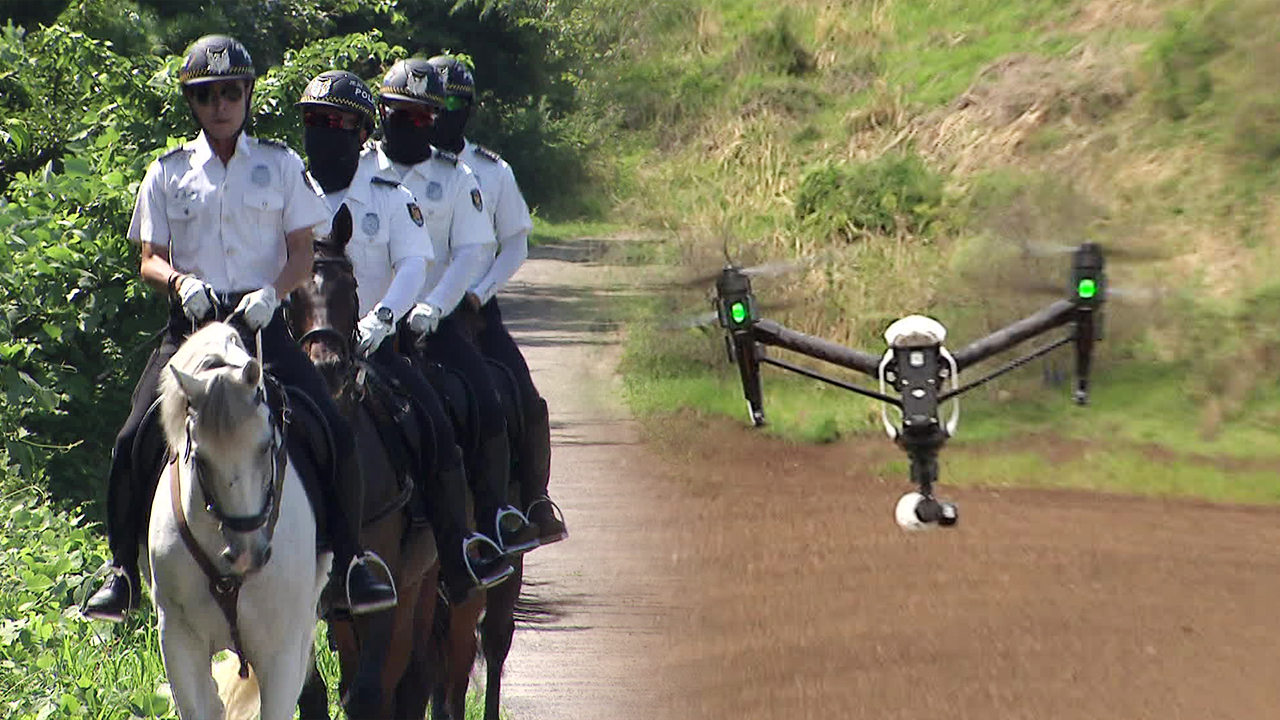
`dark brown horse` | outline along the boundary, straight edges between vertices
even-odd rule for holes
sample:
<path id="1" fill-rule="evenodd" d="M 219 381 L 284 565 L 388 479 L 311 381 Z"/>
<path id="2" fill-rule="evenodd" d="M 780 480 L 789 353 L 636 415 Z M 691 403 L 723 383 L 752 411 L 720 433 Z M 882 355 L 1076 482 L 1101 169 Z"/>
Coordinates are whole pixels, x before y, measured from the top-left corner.
<path id="1" fill-rule="evenodd" d="M 432 720 L 464 720 L 466 695 L 478 647 L 483 651 L 486 667 L 485 720 L 499 720 L 502 672 L 514 635 L 516 606 L 522 587 L 523 565 L 520 556 L 512 559 L 515 571 L 507 580 L 457 607 L 450 607 L 435 598 L 421 596 L 420 604 L 437 603 L 435 621 L 430 640 L 415 647 L 414 670 L 402 685 L 400 691 L 407 704 L 420 702 L 423 684 L 409 681 L 415 675 L 432 684 Z M 444 370 L 429 374 L 433 383 L 440 391 L 458 425 L 458 436 L 474 432 L 474 415 L 466 395 L 470 391 L 460 377 Z M 490 361 L 489 369 L 507 415 L 513 465 L 528 460 L 518 457 L 520 423 L 518 386 L 508 370 Z M 517 504 L 520 498 L 517 472 L 513 472 L 507 496 Z"/>
<path id="2" fill-rule="evenodd" d="M 342 671 L 341 689 L 348 717 L 382 719 L 413 717 L 413 710 L 398 707 L 396 690 L 409 667 L 417 636 L 432 625 L 435 605 L 416 602 L 419 595 L 436 593 L 439 566 L 434 539 L 428 527 L 411 523 L 405 508 L 411 486 L 405 473 L 396 469 L 371 415 L 372 399 L 353 352 L 358 310 L 356 281 L 344 248 L 351 231 L 336 224 L 330 240 L 317 242 L 312 279 L 290 296 L 290 324 L 299 343 L 326 379 L 333 396 L 355 430 L 365 485 L 361 536 L 364 547 L 378 554 L 389 565 L 401 599 L 396 608 L 353 618 L 329 615 L 330 637 L 339 654 Z M 313 672 L 299 702 L 302 718 L 328 718 L 327 693 L 318 672 Z M 418 665 L 414 674 L 425 671 Z"/>

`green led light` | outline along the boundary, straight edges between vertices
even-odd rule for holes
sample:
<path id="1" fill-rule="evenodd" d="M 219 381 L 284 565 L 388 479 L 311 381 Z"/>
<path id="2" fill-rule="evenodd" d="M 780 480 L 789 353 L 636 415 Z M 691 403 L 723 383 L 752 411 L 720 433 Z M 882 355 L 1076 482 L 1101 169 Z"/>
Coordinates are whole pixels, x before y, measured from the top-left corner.
<path id="1" fill-rule="evenodd" d="M 748 317 L 747 309 L 745 303 L 741 301 L 736 301 L 730 305 L 730 316 L 735 324 L 742 324 Z"/>
<path id="2" fill-rule="evenodd" d="M 1084 278 L 1079 281 L 1077 289 L 1078 296 L 1083 299 L 1091 299 L 1097 294 L 1097 284 L 1095 280 L 1090 278 Z"/>

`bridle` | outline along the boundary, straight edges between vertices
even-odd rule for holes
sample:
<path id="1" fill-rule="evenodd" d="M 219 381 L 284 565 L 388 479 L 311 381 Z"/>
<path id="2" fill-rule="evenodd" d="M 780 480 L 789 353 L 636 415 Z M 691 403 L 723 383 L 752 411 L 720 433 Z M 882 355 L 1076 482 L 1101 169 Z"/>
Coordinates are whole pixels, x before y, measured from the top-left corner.
<path id="1" fill-rule="evenodd" d="M 309 329 L 296 338 L 298 345 L 305 348 L 306 343 L 324 338 L 333 340 L 341 350 L 341 355 L 343 362 L 348 364 L 353 355 L 353 338 L 354 332 L 344 333 L 329 325 L 323 325 Z M 341 254 L 335 255 L 318 255 L 313 260 L 313 266 L 320 267 L 327 265 L 339 267 L 352 276 L 354 294 L 354 276 L 353 267 L 350 259 Z M 336 250 L 336 246 L 317 242 L 316 249 Z M 353 298 L 353 302 L 359 302 Z"/>
<path id="2" fill-rule="evenodd" d="M 271 480 L 264 485 L 264 496 L 260 512 L 245 516 L 228 514 L 221 507 L 200 462 L 194 458 L 197 445 L 194 439 L 194 416 L 188 417 L 186 429 L 186 444 L 182 459 L 188 463 L 205 500 L 204 508 L 223 528 L 239 533 L 249 533 L 267 527 L 268 540 L 274 528 L 274 520 L 278 515 L 278 503 L 283 485 L 283 468 L 285 461 L 285 428 L 288 422 L 289 408 L 283 407 L 278 417 L 268 409 L 271 427 L 268 455 L 271 459 Z M 254 400 L 254 407 L 267 406 L 266 391 L 266 376 L 256 390 Z M 274 388 L 283 400 L 284 394 L 278 387 Z M 273 387 L 276 381 L 271 380 Z"/>

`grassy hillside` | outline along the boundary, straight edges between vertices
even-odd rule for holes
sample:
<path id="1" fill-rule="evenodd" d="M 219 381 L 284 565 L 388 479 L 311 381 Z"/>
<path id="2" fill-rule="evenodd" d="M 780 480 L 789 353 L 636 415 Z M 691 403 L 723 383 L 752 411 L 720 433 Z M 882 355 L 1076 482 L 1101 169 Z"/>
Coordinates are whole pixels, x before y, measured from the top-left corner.
<path id="1" fill-rule="evenodd" d="M 816 258 L 803 272 L 756 284 L 759 299 L 794 303 L 770 315 L 807 332 L 876 350 L 887 322 L 909 312 L 925 312 L 947 323 L 956 345 L 1026 314 L 1048 300 L 1010 290 L 1013 279 L 1062 283 L 1069 258 L 1025 258 L 1023 243 L 1074 244 L 1086 238 L 1163 257 L 1159 262 L 1111 266 L 1112 284 L 1138 290 L 1138 301 L 1110 303 L 1097 377 L 1098 401 L 1083 415 L 1070 406 L 1066 386 L 1049 383 L 1071 367 L 1066 357 L 1037 364 L 969 398 L 960 438 L 976 442 L 1049 429 L 1087 439 L 1118 438 L 1223 456 L 1280 458 L 1275 426 L 1280 387 L 1271 368 L 1280 353 L 1280 199 L 1280 89 L 1271 80 L 1280 69 L 1280 4 L 1273 0 L 1100 2 L 1095 0 L 793 2 L 784 8 L 745 0 L 705 0 L 653 8 L 601 93 L 618 103 L 622 211 L 630 221 L 671 234 L 671 257 L 692 272 L 717 269 L 725 246 L 741 264 L 795 256 Z M 633 400 L 643 412 L 689 406 L 743 417 L 742 400 L 714 333 L 674 333 L 637 321 L 630 336 L 627 364 Z M 873 427 L 871 405 L 773 375 L 766 378 L 766 393 L 778 431 L 824 441 Z M 656 299 L 646 311 L 655 318 L 701 310 L 706 293 Z"/>

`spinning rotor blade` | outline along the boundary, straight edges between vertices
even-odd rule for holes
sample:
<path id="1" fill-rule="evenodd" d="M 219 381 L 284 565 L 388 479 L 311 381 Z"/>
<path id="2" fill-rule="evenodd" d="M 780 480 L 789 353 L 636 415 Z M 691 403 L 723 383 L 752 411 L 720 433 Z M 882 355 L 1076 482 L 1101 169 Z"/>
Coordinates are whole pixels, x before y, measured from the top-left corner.
<path id="1" fill-rule="evenodd" d="M 1095 243 L 1101 248 L 1104 260 L 1122 262 L 1156 262 L 1172 259 L 1179 254 L 1166 249 L 1124 247 Z M 1036 257 L 1050 257 L 1074 254 L 1079 249 L 1080 245 L 1067 245 L 1056 243 L 1032 241 L 1021 244 L 1025 254 Z"/>
<path id="2" fill-rule="evenodd" d="M 1130 303 L 1150 303 L 1160 300 L 1165 294 L 1161 289 L 1137 286 L 1113 285 L 1107 284 L 1105 299 Z M 1004 288 L 1015 292 L 1044 297 L 1071 297 L 1070 289 L 1062 283 L 1036 281 L 1032 280 L 1014 280 L 1003 284 Z"/>
<path id="3" fill-rule="evenodd" d="M 718 313 L 714 310 L 681 316 L 669 320 L 661 324 L 662 329 L 675 330 L 708 327 L 717 325 L 719 321 Z M 757 303 L 755 307 L 758 314 L 762 316 L 768 313 L 789 309 L 797 306 L 798 302 L 774 302 L 772 303 Z"/>

